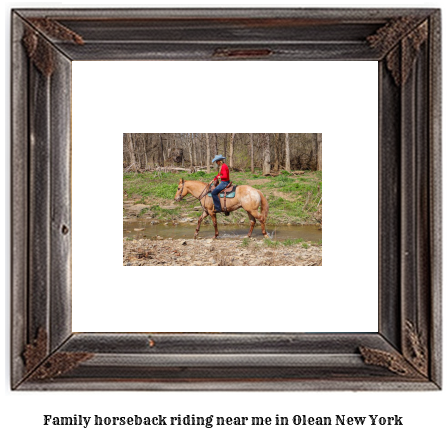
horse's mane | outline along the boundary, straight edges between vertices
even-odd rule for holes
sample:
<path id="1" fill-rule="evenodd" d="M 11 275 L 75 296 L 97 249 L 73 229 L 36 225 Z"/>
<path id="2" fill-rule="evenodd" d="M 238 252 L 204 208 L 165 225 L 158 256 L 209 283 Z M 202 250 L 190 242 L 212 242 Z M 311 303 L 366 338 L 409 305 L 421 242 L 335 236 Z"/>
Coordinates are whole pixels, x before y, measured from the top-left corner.
<path id="1" fill-rule="evenodd" d="M 185 180 L 185 184 L 189 182 L 194 183 L 199 183 L 203 185 L 204 186 L 209 184 L 207 183 L 205 183 L 201 181 L 197 180 Z"/>

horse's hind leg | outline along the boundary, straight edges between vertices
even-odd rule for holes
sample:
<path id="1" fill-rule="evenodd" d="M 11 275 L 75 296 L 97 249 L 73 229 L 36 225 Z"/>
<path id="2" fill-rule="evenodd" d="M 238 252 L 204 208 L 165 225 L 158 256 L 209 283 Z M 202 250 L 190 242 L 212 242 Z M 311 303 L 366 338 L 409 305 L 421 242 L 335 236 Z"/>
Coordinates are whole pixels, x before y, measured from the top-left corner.
<path id="1" fill-rule="evenodd" d="M 201 224 L 201 223 L 205 217 L 207 217 L 209 214 L 207 210 L 204 210 L 202 214 L 199 218 L 196 230 L 195 229 L 194 239 L 196 239 L 199 233 L 200 228 Z"/>
<path id="2" fill-rule="evenodd" d="M 250 224 L 250 229 L 248 233 L 247 237 L 250 238 L 256 223 L 256 220 L 254 216 L 249 212 L 247 212 L 248 216 L 249 216 Z"/>
<path id="3" fill-rule="evenodd" d="M 268 235 L 265 228 L 265 221 L 262 214 L 261 214 L 256 210 L 250 210 L 252 211 L 247 211 L 247 213 L 256 219 L 258 219 L 261 224 L 261 226 L 262 232 L 265 238 L 268 238 Z M 252 226 L 254 227 L 254 223 Z"/>

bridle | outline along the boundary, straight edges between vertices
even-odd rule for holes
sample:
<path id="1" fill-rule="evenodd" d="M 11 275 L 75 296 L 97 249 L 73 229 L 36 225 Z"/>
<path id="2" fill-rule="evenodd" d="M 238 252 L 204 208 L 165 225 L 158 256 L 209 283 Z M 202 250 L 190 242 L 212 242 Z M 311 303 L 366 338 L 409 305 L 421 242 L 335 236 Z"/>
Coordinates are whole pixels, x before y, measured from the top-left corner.
<path id="1" fill-rule="evenodd" d="M 208 184 L 206 184 L 203 190 L 199 196 L 200 197 L 197 197 L 191 194 L 195 199 L 191 199 L 190 203 L 191 202 L 194 202 L 195 200 L 199 200 L 201 206 L 203 211 L 205 211 L 204 203 L 202 204 L 201 200 L 211 191 L 210 188 L 211 186 Z M 181 189 L 180 188 L 181 192 L 180 197 L 179 196 L 178 202 L 182 201 L 184 197 L 183 194 L 183 190 L 185 183 L 185 181 L 183 181 Z"/>
<path id="2" fill-rule="evenodd" d="M 183 195 L 183 191 L 185 183 L 185 182 L 183 179 L 181 190 L 180 188 L 181 192 L 180 197 L 178 200 L 178 202 L 182 201 L 184 196 Z"/>

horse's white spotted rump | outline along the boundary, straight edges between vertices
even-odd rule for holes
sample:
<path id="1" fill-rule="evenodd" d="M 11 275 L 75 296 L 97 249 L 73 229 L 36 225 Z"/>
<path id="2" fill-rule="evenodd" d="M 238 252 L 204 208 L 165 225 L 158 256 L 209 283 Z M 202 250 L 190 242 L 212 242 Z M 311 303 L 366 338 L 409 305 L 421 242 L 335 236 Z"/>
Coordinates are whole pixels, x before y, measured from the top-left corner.
<path id="1" fill-rule="evenodd" d="M 242 204 L 253 203 L 260 205 L 261 201 L 261 197 L 258 192 L 257 190 L 250 188 L 250 190 L 247 190 L 242 197 L 241 202 L 242 200 Z"/>

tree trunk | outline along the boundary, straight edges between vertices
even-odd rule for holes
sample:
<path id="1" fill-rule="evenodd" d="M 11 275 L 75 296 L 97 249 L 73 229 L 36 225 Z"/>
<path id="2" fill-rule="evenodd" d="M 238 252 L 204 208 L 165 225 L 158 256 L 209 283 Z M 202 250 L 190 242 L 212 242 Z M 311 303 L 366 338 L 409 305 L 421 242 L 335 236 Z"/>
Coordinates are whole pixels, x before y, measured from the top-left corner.
<path id="1" fill-rule="evenodd" d="M 139 143 L 138 138 L 138 134 L 131 134 L 133 150 L 134 155 L 135 159 L 136 167 L 138 170 L 140 167 L 139 162 L 138 147 Z"/>
<path id="2" fill-rule="evenodd" d="M 190 138 L 192 153 L 194 164 L 195 165 L 197 165 L 198 164 L 196 152 L 196 147 L 195 149 L 193 135 L 191 132 L 190 136 L 191 136 Z"/>
<path id="3" fill-rule="evenodd" d="M 235 133 L 233 133 L 231 134 L 230 145 L 229 160 L 230 166 L 228 167 L 233 168 L 234 163 L 233 159 L 234 151 L 234 143 Z"/>
<path id="4" fill-rule="evenodd" d="M 207 147 L 206 145 L 207 152 L 207 156 L 206 154 L 207 160 L 207 164 L 206 162 L 207 169 L 207 173 L 210 173 L 210 148 L 209 135 L 210 134 L 206 133 L 206 141 Z"/>
<path id="5" fill-rule="evenodd" d="M 135 158 L 136 166 L 138 170 L 142 167 L 141 164 L 141 153 L 140 155 L 141 147 L 141 134 L 134 133 L 136 134 L 131 134 L 133 149 Z"/>
<path id="6" fill-rule="evenodd" d="M 133 171 L 135 172 L 137 171 L 135 154 L 132 137 L 130 133 L 126 133 L 125 135 L 124 133 L 124 140 L 129 152 L 130 158 L 130 163 L 132 166 Z"/>
<path id="7" fill-rule="evenodd" d="M 214 154 L 217 155 L 218 155 L 218 140 L 217 133 L 215 133 L 215 143 Z"/>
<path id="8" fill-rule="evenodd" d="M 197 149 L 199 158 L 199 162 L 201 166 L 204 166 L 203 157 L 203 133 L 202 135 L 201 133 L 200 138 L 198 138 L 198 144 Z"/>
<path id="9" fill-rule="evenodd" d="M 271 170 L 270 149 L 269 136 L 268 132 L 267 134 L 262 134 L 263 138 L 263 174 L 265 175 L 270 174 Z"/>
<path id="10" fill-rule="evenodd" d="M 279 171 L 280 163 L 280 142 L 279 133 L 278 133 L 274 135 L 275 143 L 275 162 L 274 167 L 275 171 Z"/>
<path id="11" fill-rule="evenodd" d="M 153 141 L 153 136 L 148 134 L 147 137 L 146 141 L 147 145 L 147 150 L 149 151 L 148 160 L 149 165 L 154 165 L 154 160 L 152 147 Z"/>
<path id="12" fill-rule="evenodd" d="M 254 173 L 254 152 L 253 139 L 253 135 L 251 132 L 250 137 L 250 150 L 251 168 L 251 172 Z"/>
<path id="13" fill-rule="evenodd" d="M 172 140 L 169 133 L 168 135 L 167 133 L 167 143 L 165 157 L 165 161 L 171 157 L 172 144 Z"/>
<path id="14" fill-rule="evenodd" d="M 254 158 L 255 156 L 255 167 L 256 165 L 262 169 L 263 167 L 263 135 L 261 134 L 257 134 L 257 139 L 255 147 Z"/>
<path id="15" fill-rule="evenodd" d="M 321 171 L 322 169 L 322 135 L 321 133 L 317 133 L 316 136 L 316 142 L 317 148 L 316 155 L 317 163 L 316 170 Z"/>
<path id="16" fill-rule="evenodd" d="M 228 135 L 226 132 L 224 135 L 224 152 L 223 154 L 226 158 L 227 151 Z"/>
<path id="17" fill-rule="evenodd" d="M 159 146 L 158 161 L 158 165 L 160 166 L 164 166 L 164 160 L 163 147 L 163 143 L 162 136 L 163 135 L 159 134 L 159 141 L 160 139 Z"/>
<path id="18" fill-rule="evenodd" d="M 308 163 L 307 165 L 308 169 L 312 170 L 316 170 L 316 168 L 313 163 L 314 161 L 314 154 L 315 148 L 313 147 L 315 146 L 311 147 L 309 157 Z"/>
<path id="19" fill-rule="evenodd" d="M 183 139 L 186 144 L 187 148 L 188 147 L 190 158 L 190 166 L 193 166 L 193 161 L 192 148 L 191 143 L 187 141 L 188 137 L 187 134 L 184 134 L 184 137 L 187 137 Z"/>
<path id="20" fill-rule="evenodd" d="M 287 132 L 285 135 L 285 169 L 287 172 L 291 172 L 290 159 L 290 150 L 289 139 L 289 135 Z"/>

